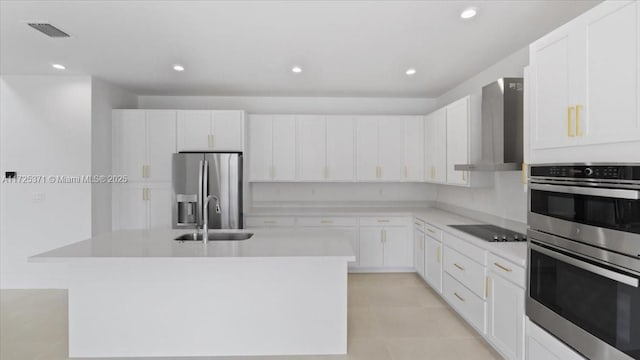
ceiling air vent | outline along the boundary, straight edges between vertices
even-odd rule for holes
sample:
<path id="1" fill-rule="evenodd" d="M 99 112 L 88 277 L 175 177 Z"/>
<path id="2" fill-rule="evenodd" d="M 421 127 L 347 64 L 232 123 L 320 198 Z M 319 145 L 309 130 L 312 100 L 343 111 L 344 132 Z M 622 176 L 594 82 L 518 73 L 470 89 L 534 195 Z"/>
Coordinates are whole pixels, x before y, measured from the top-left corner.
<path id="1" fill-rule="evenodd" d="M 68 34 L 48 23 L 28 23 L 29 26 L 50 37 L 57 38 L 71 37 Z"/>

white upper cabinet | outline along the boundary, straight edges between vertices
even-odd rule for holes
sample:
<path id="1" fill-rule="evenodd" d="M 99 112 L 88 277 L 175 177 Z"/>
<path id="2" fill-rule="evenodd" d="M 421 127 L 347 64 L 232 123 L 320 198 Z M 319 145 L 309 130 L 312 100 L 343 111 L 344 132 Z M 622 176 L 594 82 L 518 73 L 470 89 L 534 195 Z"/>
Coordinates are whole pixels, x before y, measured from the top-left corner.
<path id="1" fill-rule="evenodd" d="M 531 96 L 530 115 L 530 145 L 532 150 L 570 147 L 595 144 L 606 144 L 640 140 L 640 120 L 638 113 L 640 75 L 639 66 L 639 35 L 638 20 L 640 13 L 638 1 L 606 1 L 530 45 Z M 584 158 L 576 158 L 575 161 L 591 161 L 586 150 Z"/>
<path id="2" fill-rule="evenodd" d="M 349 116 L 326 116 L 326 171 L 325 175 L 327 180 L 334 181 L 353 181 L 355 177 L 355 124 L 353 118 Z"/>
<path id="3" fill-rule="evenodd" d="M 379 138 L 378 133 L 378 119 L 375 117 L 358 117 L 356 120 L 356 169 L 357 179 L 361 181 L 374 181 L 379 179 L 380 173 L 378 159 Z"/>
<path id="4" fill-rule="evenodd" d="M 424 134 L 424 117 L 420 116 L 412 116 L 404 118 L 404 157 L 405 161 L 403 173 L 403 180 L 416 182 L 424 180 Z"/>
<path id="5" fill-rule="evenodd" d="M 447 169 L 447 184 L 467 185 L 469 180 L 467 171 L 458 171 L 454 170 L 454 165 L 459 164 L 468 164 L 470 159 L 469 154 L 469 131 L 470 109 L 470 97 L 464 97 L 446 107 L 446 135 L 447 143 L 446 147 Z"/>
<path id="6" fill-rule="evenodd" d="M 114 132 L 113 143 L 115 158 L 113 171 L 119 175 L 126 175 L 129 181 L 142 181 L 145 175 L 146 157 L 147 148 L 146 143 L 146 112 L 143 110 L 113 110 L 113 122 Z"/>
<path id="7" fill-rule="evenodd" d="M 147 144 L 148 148 L 146 176 L 147 181 L 156 181 L 169 182 L 172 178 L 172 154 L 176 152 L 176 112 L 164 110 L 147 110 Z"/>
<path id="8" fill-rule="evenodd" d="M 426 116 L 425 121 L 425 133 L 424 137 L 425 141 L 425 177 L 427 182 L 446 183 L 447 163 L 447 138 L 446 134 L 447 130 L 446 109 L 442 108 Z"/>
<path id="9" fill-rule="evenodd" d="M 285 181 L 289 181 L 295 179 L 295 152 L 296 126 L 294 116 L 264 115 L 251 115 L 249 122 L 249 142 L 248 146 L 249 162 L 249 179 L 252 181 L 272 181 L 276 180 Z"/>
<path id="10" fill-rule="evenodd" d="M 399 181 L 403 179 L 404 169 L 404 124 L 402 119 L 397 117 L 386 117 L 380 117 L 378 124 L 379 146 L 379 179 L 385 181 Z"/>
<path id="11" fill-rule="evenodd" d="M 243 151 L 243 132 L 244 112 L 231 110 L 182 110 L 178 112 L 177 137 L 177 143 L 178 151 Z"/>
<path id="12" fill-rule="evenodd" d="M 178 151 L 205 151 L 211 149 L 211 130 L 212 115 L 211 111 L 205 110 L 185 110 L 183 111 L 178 111 L 177 128 L 177 145 Z"/>
<path id="13" fill-rule="evenodd" d="M 176 150 L 176 112 L 172 110 L 113 110 L 113 119 L 114 135 L 113 139 L 114 157 L 113 169 L 114 173 L 127 175 L 130 182 L 171 182 L 171 156 Z"/>
<path id="14" fill-rule="evenodd" d="M 294 116 L 278 115 L 273 117 L 273 164 L 272 179 L 277 180 L 291 180 L 295 179 L 295 171 L 296 161 L 295 157 L 296 141 L 295 133 L 296 126 Z"/>
<path id="15" fill-rule="evenodd" d="M 298 179 L 305 181 L 316 181 L 325 180 L 327 171 L 326 166 L 326 124 L 323 116 L 307 115 L 296 116 L 296 128 L 297 136 L 298 158 L 297 165 L 298 173 Z"/>

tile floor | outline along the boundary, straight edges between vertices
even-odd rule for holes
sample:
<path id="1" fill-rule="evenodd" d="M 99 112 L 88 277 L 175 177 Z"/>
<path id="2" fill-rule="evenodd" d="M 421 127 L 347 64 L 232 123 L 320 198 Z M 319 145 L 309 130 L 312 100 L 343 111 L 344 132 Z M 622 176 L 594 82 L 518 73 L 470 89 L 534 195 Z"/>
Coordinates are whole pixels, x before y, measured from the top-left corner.
<path id="1" fill-rule="evenodd" d="M 295 359 L 316 360 L 382 360 L 479 359 L 501 359 L 498 355 L 462 320 L 415 274 L 404 273 L 400 274 L 349 274 L 348 356 L 323 356 L 253 357 L 247 359 L 291 360 Z M 2 290 L 0 294 L 0 360 L 54 360 L 67 359 L 67 292 L 63 290 Z M 241 360 L 236 357 L 226 359 Z"/>

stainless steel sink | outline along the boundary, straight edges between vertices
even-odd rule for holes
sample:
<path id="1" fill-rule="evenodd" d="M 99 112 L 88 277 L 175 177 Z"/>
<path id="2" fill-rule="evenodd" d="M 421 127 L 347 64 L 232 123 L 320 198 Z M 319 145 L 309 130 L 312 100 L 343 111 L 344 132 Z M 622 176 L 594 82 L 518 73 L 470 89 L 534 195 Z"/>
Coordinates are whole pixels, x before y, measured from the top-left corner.
<path id="1" fill-rule="evenodd" d="M 252 237 L 254 233 L 217 232 L 208 232 L 208 241 L 233 241 L 246 240 Z M 202 241 L 202 234 L 198 233 L 197 235 L 194 233 L 189 233 L 178 236 L 174 240 L 179 241 Z"/>

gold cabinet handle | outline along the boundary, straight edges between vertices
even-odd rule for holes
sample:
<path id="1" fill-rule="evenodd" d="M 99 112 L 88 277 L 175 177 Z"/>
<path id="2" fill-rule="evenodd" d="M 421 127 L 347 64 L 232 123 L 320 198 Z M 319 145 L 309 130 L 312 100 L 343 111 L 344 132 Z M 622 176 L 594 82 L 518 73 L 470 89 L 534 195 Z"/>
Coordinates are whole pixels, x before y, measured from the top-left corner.
<path id="1" fill-rule="evenodd" d="M 497 262 L 494 262 L 494 265 L 504 271 L 508 272 L 512 272 L 512 269 L 506 267 Z"/>
<path id="2" fill-rule="evenodd" d="M 466 171 L 462 171 L 462 180 L 466 182 L 467 178 L 466 180 Z"/>
<path id="3" fill-rule="evenodd" d="M 387 219 L 378 219 L 377 222 L 380 223 L 388 223 L 391 221 Z"/>
<path id="4" fill-rule="evenodd" d="M 575 133 L 573 132 L 573 128 L 571 122 L 572 115 L 574 108 L 573 106 L 569 106 L 568 108 L 567 117 L 567 125 L 568 137 L 575 137 Z"/>
<path id="5" fill-rule="evenodd" d="M 458 292 L 454 292 L 454 294 L 460 301 L 465 302 L 465 299 L 458 294 L 456 293 Z"/>
<path id="6" fill-rule="evenodd" d="M 430 228 L 426 228 L 427 231 L 433 234 L 435 234 L 435 231 L 434 230 Z"/>
<path id="7" fill-rule="evenodd" d="M 333 224 L 333 221 L 331 220 L 321 220 L 321 224 Z"/>
<path id="8" fill-rule="evenodd" d="M 521 176 L 521 180 L 522 184 L 526 184 L 527 182 L 526 170 L 527 166 L 526 163 L 523 163 L 522 166 Z"/>
<path id="9" fill-rule="evenodd" d="M 150 200 L 150 190 L 149 188 L 145 189 L 147 190 L 147 199 L 145 200 Z"/>
<path id="10" fill-rule="evenodd" d="M 404 178 L 406 179 L 408 176 L 408 170 L 407 165 L 404 165 Z"/>
<path id="11" fill-rule="evenodd" d="M 461 270 L 461 271 L 465 271 L 465 268 L 456 263 L 454 263 L 454 266 Z"/>
<path id="12" fill-rule="evenodd" d="M 488 276 L 486 277 L 485 298 L 489 298 L 490 288 L 490 277 Z"/>
<path id="13" fill-rule="evenodd" d="M 576 130 L 576 136 L 581 136 L 583 135 L 580 128 L 580 109 L 583 107 L 580 105 L 576 105 L 575 108 L 575 112 Z"/>
<path id="14" fill-rule="evenodd" d="M 440 263 L 441 261 L 441 248 L 442 247 L 438 246 L 437 251 L 437 262 Z"/>
<path id="15" fill-rule="evenodd" d="M 386 242 L 386 232 L 385 230 L 381 230 L 381 242 L 384 242 L 382 243 Z"/>
<path id="16" fill-rule="evenodd" d="M 143 188 L 142 195 L 142 200 L 146 201 L 149 200 L 150 200 L 149 191 L 149 189 L 147 188 Z"/>

